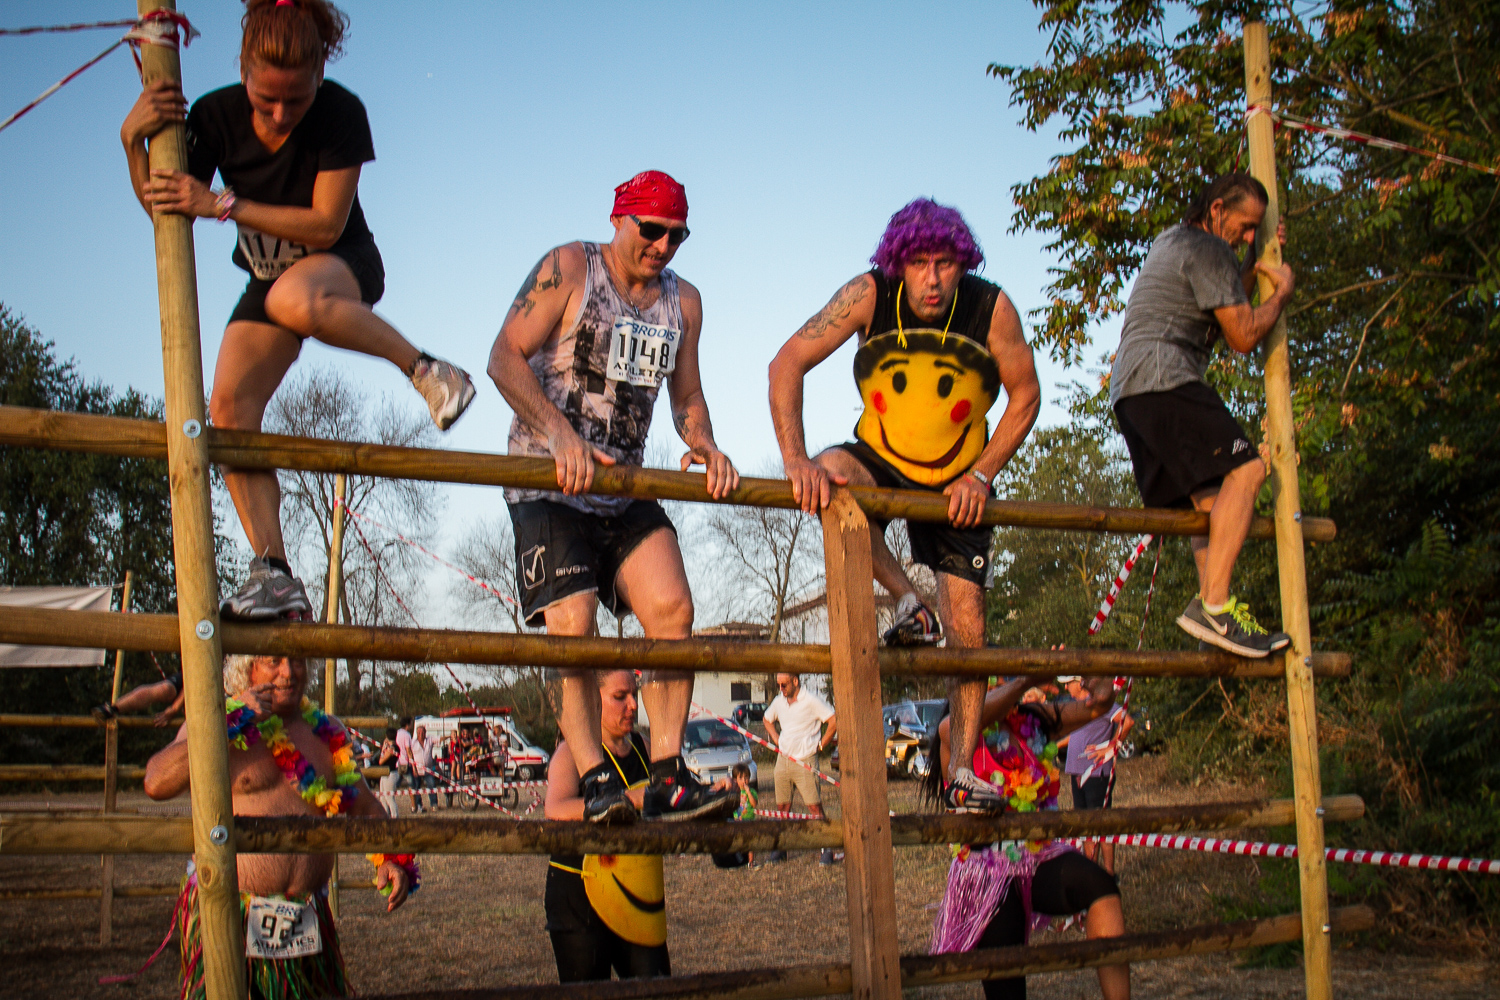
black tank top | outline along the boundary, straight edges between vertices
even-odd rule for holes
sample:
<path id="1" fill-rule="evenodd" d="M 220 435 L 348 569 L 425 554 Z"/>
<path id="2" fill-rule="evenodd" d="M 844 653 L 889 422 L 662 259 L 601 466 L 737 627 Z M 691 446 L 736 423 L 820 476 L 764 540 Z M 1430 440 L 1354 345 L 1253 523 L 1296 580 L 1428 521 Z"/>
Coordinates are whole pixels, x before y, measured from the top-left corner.
<path id="1" fill-rule="evenodd" d="M 974 342 L 987 351 L 990 325 L 997 298 L 1001 290 L 998 285 L 968 273 L 961 277 L 950 324 L 947 317 L 935 322 L 921 318 L 915 313 L 903 293 L 897 301 L 901 280 L 888 277 L 878 267 L 869 272 L 876 284 L 876 299 L 871 324 L 861 337 L 861 341 L 898 328 L 898 307 L 900 327 L 907 329 L 943 329 L 946 324 L 949 333 L 961 336 Z"/>
<path id="2" fill-rule="evenodd" d="M 582 855 L 553 855 L 548 866 L 544 897 L 547 931 L 575 932 L 588 930 L 597 920 L 584 888 L 583 878 L 575 872 L 582 869 L 584 860 Z M 628 785 L 650 780 L 649 750 L 641 734 L 632 732 L 631 736 L 632 752 L 615 759 L 624 775 Z M 606 755 L 612 753 L 606 746 Z"/>

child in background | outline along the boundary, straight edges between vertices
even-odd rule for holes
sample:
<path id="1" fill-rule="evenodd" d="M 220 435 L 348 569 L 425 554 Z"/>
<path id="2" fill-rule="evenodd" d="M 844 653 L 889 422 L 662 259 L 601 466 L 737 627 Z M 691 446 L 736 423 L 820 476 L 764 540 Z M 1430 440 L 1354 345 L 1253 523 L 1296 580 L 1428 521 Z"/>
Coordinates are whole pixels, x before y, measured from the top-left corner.
<path id="1" fill-rule="evenodd" d="M 755 819 L 758 805 L 758 791 L 751 782 L 749 766 L 743 763 L 736 763 L 732 769 L 731 774 L 732 781 L 739 791 L 739 805 L 732 818 L 736 821 L 750 821 Z M 754 864 L 754 852 L 746 852 L 746 862 L 754 871 L 761 866 Z"/>

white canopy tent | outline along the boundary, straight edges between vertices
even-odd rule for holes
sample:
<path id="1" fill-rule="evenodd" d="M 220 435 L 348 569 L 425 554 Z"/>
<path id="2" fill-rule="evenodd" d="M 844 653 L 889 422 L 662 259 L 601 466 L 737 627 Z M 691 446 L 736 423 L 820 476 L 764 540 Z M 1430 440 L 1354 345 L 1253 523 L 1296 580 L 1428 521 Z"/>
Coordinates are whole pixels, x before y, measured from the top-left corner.
<path id="1" fill-rule="evenodd" d="M 110 611 L 112 586 L 95 587 L 0 587 L 0 616 L 4 616 L 6 607 L 21 607 L 70 610 Z M 106 650 L 98 649 L 0 644 L 0 667 L 102 667 L 106 661 Z"/>

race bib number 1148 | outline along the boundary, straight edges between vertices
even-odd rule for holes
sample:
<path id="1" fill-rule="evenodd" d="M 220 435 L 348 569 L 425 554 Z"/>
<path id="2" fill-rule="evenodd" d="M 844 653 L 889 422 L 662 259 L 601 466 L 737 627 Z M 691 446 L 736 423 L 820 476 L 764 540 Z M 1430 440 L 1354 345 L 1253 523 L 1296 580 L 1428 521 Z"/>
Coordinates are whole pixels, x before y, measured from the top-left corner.
<path id="1" fill-rule="evenodd" d="M 606 379 L 657 389 L 664 378 L 675 369 L 681 332 L 669 327 L 626 317 L 617 317 L 612 326 L 610 351 L 606 372 Z"/>

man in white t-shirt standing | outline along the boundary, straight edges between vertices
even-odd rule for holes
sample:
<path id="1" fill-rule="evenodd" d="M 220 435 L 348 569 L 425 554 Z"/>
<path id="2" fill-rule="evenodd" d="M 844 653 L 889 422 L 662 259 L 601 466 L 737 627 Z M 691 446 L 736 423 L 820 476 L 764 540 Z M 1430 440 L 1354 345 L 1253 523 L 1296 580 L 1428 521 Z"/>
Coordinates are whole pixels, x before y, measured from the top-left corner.
<path id="1" fill-rule="evenodd" d="M 803 689 L 798 674 L 781 673 L 777 675 L 779 693 L 764 712 L 763 723 L 769 740 L 779 751 L 774 771 L 776 809 L 783 812 L 790 811 L 793 789 L 800 790 L 805 808 L 813 815 L 822 818 L 820 779 L 817 773 L 818 757 L 834 740 L 836 732 L 836 714 L 830 706 L 816 695 Z M 824 864 L 834 863 L 833 850 L 824 848 L 819 861 Z"/>

